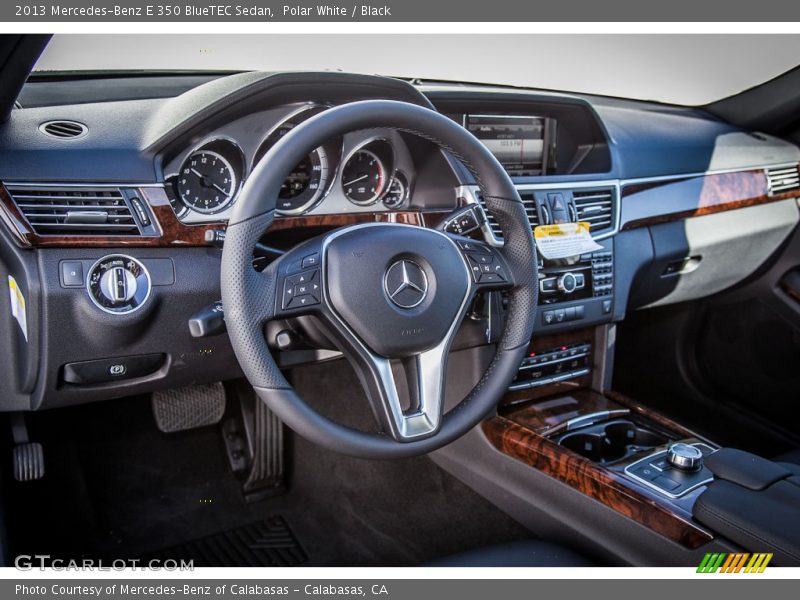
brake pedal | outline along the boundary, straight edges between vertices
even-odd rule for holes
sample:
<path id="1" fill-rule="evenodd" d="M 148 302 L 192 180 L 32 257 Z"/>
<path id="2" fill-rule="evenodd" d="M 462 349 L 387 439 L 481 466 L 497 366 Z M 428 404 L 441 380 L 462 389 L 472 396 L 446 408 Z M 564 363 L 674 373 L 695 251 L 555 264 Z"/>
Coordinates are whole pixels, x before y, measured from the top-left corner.
<path id="1" fill-rule="evenodd" d="M 24 413 L 12 413 L 10 416 L 13 438 L 15 445 L 13 449 L 13 462 L 14 478 L 20 482 L 31 481 L 41 479 L 44 475 L 45 469 L 43 447 L 41 443 L 29 441 L 28 433 Z"/>
<path id="2" fill-rule="evenodd" d="M 176 389 L 154 392 L 152 396 L 152 408 L 157 427 L 162 433 L 170 433 L 188 430 L 216 424 L 220 421 L 225 411 L 226 403 L 224 386 L 220 381 L 210 384 L 194 385 Z"/>

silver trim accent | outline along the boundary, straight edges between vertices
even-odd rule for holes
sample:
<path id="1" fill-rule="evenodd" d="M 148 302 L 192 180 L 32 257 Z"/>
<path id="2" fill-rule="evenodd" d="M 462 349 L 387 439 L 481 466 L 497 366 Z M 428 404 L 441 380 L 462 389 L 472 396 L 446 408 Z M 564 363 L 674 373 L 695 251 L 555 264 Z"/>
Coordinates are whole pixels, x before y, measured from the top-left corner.
<path id="1" fill-rule="evenodd" d="M 597 181 L 564 182 L 525 184 L 514 184 L 518 191 L 529 191 L 557 189 L 568 189 L 580 191 L 587 189 L 602 187 L 612 187 L 615 193 L 614 204 L 614 224 L 612 229 L 601 234 L 591 236 L 596 240 L 604 239 L 612 236 L 619 232 L 621 217 L 621 203 L 620 180 L 599 180 Z M 456 196 L 464 198 L 468 204 L 476 204 L 484 215 L 484 223 L 481 228 L 486 242 L 495 247 L 502 247 L 503 242 L 497 239 L 490 227 L 482 206 L 475 195 L 481 189 L 476 185 L 463 185 L 456 188 Z"/>
<path id="2" fill-rule="evenodd" d="M 762 170 L 784 168 L 799 164 L 800 160 L 789 163 L 782 163 L 741 167 L 725 169 L 717 169 L 700 172 L 693 172 L 669 175 L 621 179 L 619 181 L 621 187 L 633 184 L 675 180 L 713 175 L 733 173 L 756 170 Z"/>
<path id="3" fill-rule="evenodd" d="M 428 282 L 427 277 L 423 269 L 415 262 L 408 259 L 402 259 L 395 262 L 388 268 L 384 274 L 383 283 L 384 290 L 391 301 L 400 308 L 409 309 L 416 307 L 424 301 L 427 296 L 428 288 Z M 419 300 L 413 304 L 409 305 L 404 305 L 397 301 L 395 297 L 400 293 L 410 288 L 417 291 L 421 294 Z M 402 270 L 402 279 L 400 285 L 392 292 L 388 285 L 389 274 L 396 265 L 399 265 Z M 422 277 L 422 288 L 411 280 L 408 271 L 408 265 L 412 265 L 418 269 Z"/>
<path id="4" fill-rule="evenodd" d="M 667 449 L 667 461 L 672 465 L 678 469 L 689 471 L 695 471 L 702 467 L 703 454 L 699 449 L 691 445 L 682 443 L 674 443 Z"/>
<path id="5" fill-rule="evenodd" d="M 147 304 L 152 292 L 152 280 L 149 272 L 143 263 L 139 260 L 129 255 L 118 253 L 104 255 L 104 256 L 95 261 L 87 271 L 85 282 L 85 289 L 90 299 L 94 305 L 105 313 L 117 316 L 130 314 L 139 310 Z M 91 292 L 90 283 L 90 279 L 92 274 L 99 264 L 105 260 L 115 257 L 121 257 L 133 261 L 139 265 L 146 277 L 147 283 L 147 292 L 145 297 L 139 305 L 129 310 L 115 311 L 109 310 L 98 303 Z"/>
<path id="6" fill-rule="evenodd" d="M 573 418 L 540 432 L 542 436 L 548 436 L 557 434 L 563 431 L 570 432 L 605 420 L 630 415 L 630 409 L 614 409 L 610 410 L 603 410 Z"/>
<path id="7" fill-rule="evenodd" d="M 324 183 L 306 204 L 298 208 L 287 211 L 276 209 L 276 216 L 294 216 L 306 213 L 321 203 L 330 192 L 336 180 L 341 161 L 332 169 L 323 145 L 309 151 L 309 154 L 322 150 L 319 157 L 325 165 L 325 170 L 331 172 L 326 177 Z M 327 110 L 330 106 L 312 102 L 303 105 L 291 111 L 269 130 L 256 147 L 253 157 L 259 152 L 269 137 L 281 127 L 296 117 L 308 111 L 320 108 Z M 242 186 L 258 163 L 251 161 L 247 177 L 242 176 Z"/>
<path id="8" fill-rule="evenodd" d="M 231 207 L 238 196 L 241 185 L 234 168 L 230 161 L 224 156 L 216 150 L 205 150 L 201 147 L 189 153 L 181 163 L 179 172 L 176 176 L 175 189 L 178 199 L 190 210 L 205 216 L 220 213 Z M 181 194 L 177 180 L 181 176 L 181 172 L 189 160 L 196 154 L 201 153 L 210 155 L 222 161 L 231 174 L 232 182 L 232 191 L 226 201 L 219 205 L 209 210 L 199 208 L 193 205 L 188 204 Z"/>
<path id="9" fill-rule="evenodd" d="M 522 365 L 519 370 L 521 371 L 535 368 L 543 366 L 555 364 L 589 356 L 589 352 L 583 352 L 567 357 L 562 358 L 558 358 L 535 364 Z"/>
<path id="10" fill-rule="evenodd" d="M 526 381 L 525 382 L 513 383 L 508 387 L 509 391 L 516 391 L 525 389 L 529 389 L 572 379 L 586 375 L 592 372 L 589 368 L 582 368 L 577 370 L 571 371 L 561 374 L 548 376 L 541 379 Z"/>
<path id="11" fill-rule="evenodd" d="M 382 394 L 383 405 L 390 412 L 386 416 L 390 419 L 401 441 L 409 441 L 435 433 L 439 427 L 443 413 L 444 391 L 447 357 L 452 342 L 465 315 L 475 288 L 465 256 L 452 239 L 443 233 L 435 230 L 428 230 L 446 239 L 458 252 L 464 266 L 464 276 L 467 282 L 467 289 L 457 314 L 443 340 L 436 346 L 415 356 L 419 409 L 413 413 L 406 415 L 402 409 L 397 388 L 392 371 L 390 359 L 374 354 L 359 338 L 335 310 L 323 281 L 323 294 L 330 313 L 347 333 L 350 341 L 361 353 Z M 322 258 L 326 260 L 327 247 L 333 239 L 353 230 L 378 226 L 417 228 L 411 225 L 395 223 L 365 223 L 341 229 L 326 239 L 321 250 Z"/>
<path id="12" fill-rule="evenodd" d="M 134 189 L 155 187 L 160 188 L 164 188 L 166 184 L 157 182 L 153 183 L 97 183 L 88 181 L 76 183 L 76 182 L 59 183 L 55 182 L 33 182 L 25 181 L 3 180 L 2 185 L 18 187 L 47 188 L 77 188 L 81 187 L 102 188 L 120 188 L 125 189 L 132 188 Z"/>
<path id="13" fill-rule="evenodd" d="M 396 159 L 394 146 L 390 140 L 382 136 L 375 136 L 363 140 L 348 153 L 348 155 L 341 160 L 337 175 L 345 199 L 356 206 L 363 207 L 370 206 L 377 203 L 382 197 L 387 189 L 394 175 Z M 370 200 L 366 201 L 356 201 L 350 198 L 344 188 L 343 173 L 349 161 L 358 153 L 362 151 L 372 155 L 381 167 L 384 172 L 384 177 L 386 181 L 382 182 L 382 186 Z M 381 141 L 386 143 L 390 150 L 392 155 L 392 164 L 387 166 L 381 158 L 374 152 L 364 148 L 377 141 Z"/>
<path id="14" fill-rule="evenodd" d="M 52 139 L 67 141 L 71 141 L 80 139 L 88 135 L 89 129 L 84 123 L 69 119 L 51 119 L 40 124 L 38 130 L 44 135 Z M 76 135 L 64 137 L 52 134 L 46 130 L 46 127 L 50 125 L 59 124 L 60 123 L 64 123 L 72 125 L 77 125 L 82 131 Z"/>
<path id="15" fill-rule="evenodd" d="M 649 488 L 654 490 L 661 494 L 673 499 L 677 499 L 686 495 L 700 487 L 714 481 L 713 476 L 702 481 L 676 495 L 669 492 L 651 482 L 639 477 L 630 471 L 642 462 L 650 462 L 654 456 L 667 452 L 664 450 L 658 450 L 635 462 L 625 467 L 624 474 L 633 480 L 644 485 Z M 702 442 L 695 442 L 689 445 L 698 447 L 702 446 L 707 448 L 713 452 L 717 452 L 714 448 Z"/>

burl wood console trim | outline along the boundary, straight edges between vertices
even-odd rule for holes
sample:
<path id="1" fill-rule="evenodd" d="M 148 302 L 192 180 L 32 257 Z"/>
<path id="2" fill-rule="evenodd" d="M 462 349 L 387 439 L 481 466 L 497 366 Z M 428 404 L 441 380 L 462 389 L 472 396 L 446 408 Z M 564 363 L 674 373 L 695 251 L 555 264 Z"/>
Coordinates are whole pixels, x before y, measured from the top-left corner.
<path id="1" fill-rule="evenodd" d="M 195 225 L 182 223 L 175 214 L 164 189 L 158 186 L 137 188 L 139 195 L 149 206 L 161 235 L 141 236 L 117 235 L 113 236 L 51 235 L 39 235 L 34 231 L 5 188 L 0 185 L 0 215 L 19 245 L 37 247 L 134 247 L 207 246 L 205 235 L 207 230 L 224 230 L 227 224 L 220 222 Z M 418 211 L 382 211 L 373 212 L 321 215 L 304 215 L 288 217 L 279 216 L 275 218 L 267 233 L 300 228 L 332 228 L 369 222 L 399 223 L 433 228 L 448 212 L 442 211 L 425 213 Z"/>
<path id="2" fill-rule="evenodd" d="M 754 169 L 724 173 L 719 173 L 624 185 L 621 191 L 621 229 L 625 230 L 706 215 L 800 197 L 800 189 L 770 195 L 765 169 Z"/>
<path id="3" fill-rule="evenodd" d="M 557 401 L 540 403 L 552 408 L 542 410 L 529 406 L 512 408 L 502 415 L 485 420 L 482 426 L 484 433 L 495 448 L 507 455 L 521 461 L 596 500 L 686 548 L 694 549 L 712 540 L 714 536 L 678 512 L 665 497 L 633 483 L 620 473 L 600 465 L 561 446 L 539 433 L 553 425 L 559 412 L 577 411 L 580 415 L 599 410 L 613 410 L 625 408 L 646 416 L 682 437 L 693 436 L 690 432 L 661 416 L 657 415 L 622 397 L 624 404 L 588 390 L 582 390 L 572 395 L 581 408 L 557 406 Z"/>

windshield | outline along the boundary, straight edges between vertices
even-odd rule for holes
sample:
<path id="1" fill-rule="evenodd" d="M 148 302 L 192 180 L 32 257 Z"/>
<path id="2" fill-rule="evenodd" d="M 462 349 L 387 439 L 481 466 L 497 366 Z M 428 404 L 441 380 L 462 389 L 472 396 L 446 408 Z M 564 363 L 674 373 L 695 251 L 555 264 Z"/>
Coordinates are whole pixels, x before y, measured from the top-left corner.
<path id="1" fill-rule="evenodd" d="M 800 61 L 800 35 L 456 35 L 452 34 L 418 35 L 327 34 L 323 35 L 56 35 L 36 65 L 35 71 L 220 70 L 336 70 L 430 80 L 443 80 L 508 85 L 649 100 L 686 105 L 703 105 L 753 87 L 795 67 Z"/>

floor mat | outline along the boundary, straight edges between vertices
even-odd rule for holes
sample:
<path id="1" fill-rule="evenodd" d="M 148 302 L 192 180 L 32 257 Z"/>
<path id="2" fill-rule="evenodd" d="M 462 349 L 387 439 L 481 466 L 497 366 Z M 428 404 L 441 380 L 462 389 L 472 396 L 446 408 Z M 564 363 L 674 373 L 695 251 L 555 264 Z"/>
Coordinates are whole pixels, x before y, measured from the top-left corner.
<path id="1" fill-rule="evenodd" d="M 284 518 L 279 515 L 266 520 L 188 542 L 143 557 L 146 561 L 154 559 L 164 560 L 192 561 L 195 567 L 287 567 L 296 566 L 306 562 L 307 556 Z"/>
<path id="2" fill-rule="evenodd" d="M 287 494 L 253 502 L 243 499 L 241 481 L 230 471 L 222 439 L 216 426 L 166 434 L 156 428 L 147 396 L 37 413 L 29 418 L 33 439 L 43 442 L 47 469 L 44 479 L 23 483 L 4 478 L 10 554 L 45 554 L 65 558 L 83 557 L 128 558 L 147 556 L 189 546 L 201 552 L 211 545 L 216 551 L 209 557 L 221 560 L 217 552 L 218 532 L 235 532 L 280 515 L 301 543 L 307 566 L 396 566 L 415 565 L 462 550 L 529 537 L 531 533 L 425 457 L 375 462 L 338 455 L 287 432 Z M 356 424 L 358 406 L 366 411 L 365 426 L 371 417 L 355 374 L 344 369 L 341 360 L 297 372 L 295 380 L 299 393 L 322 406 L 340 421 Z"/>

